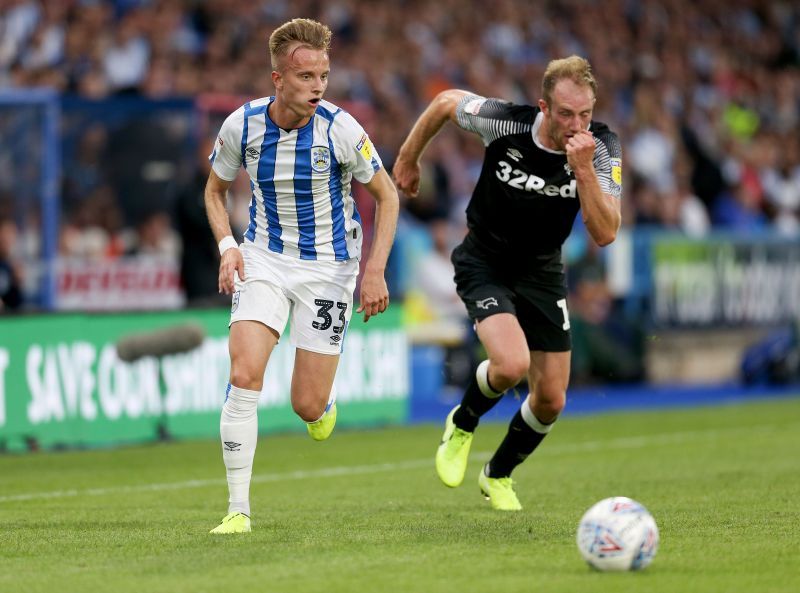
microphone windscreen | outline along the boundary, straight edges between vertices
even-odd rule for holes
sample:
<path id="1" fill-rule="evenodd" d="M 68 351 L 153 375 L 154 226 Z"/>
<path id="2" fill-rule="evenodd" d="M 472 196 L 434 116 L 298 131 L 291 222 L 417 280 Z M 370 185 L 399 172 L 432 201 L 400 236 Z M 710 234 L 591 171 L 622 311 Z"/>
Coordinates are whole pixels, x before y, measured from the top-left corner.
<path id="1" fill-rule="evenodd" d="M 188 352 L 201 345 L 205 337 L 205 329 L 197 323 L 185 323 L 145 332 L 140 332 L 124 335 L 116 343 L 117 358 L 125 362 L 132 362 L 147 356 L 161 357 L 161 356 Z"/>

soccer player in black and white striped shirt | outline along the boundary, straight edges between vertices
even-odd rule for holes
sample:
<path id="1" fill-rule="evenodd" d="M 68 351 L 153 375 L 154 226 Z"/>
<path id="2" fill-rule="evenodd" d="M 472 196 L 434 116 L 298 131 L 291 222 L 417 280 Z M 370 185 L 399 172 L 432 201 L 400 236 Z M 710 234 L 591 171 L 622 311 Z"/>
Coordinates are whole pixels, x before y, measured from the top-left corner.
<path id="1" fill-rule="evenodd" d="M 615 240 L 621 220 L 621 152 L 618 138 L 605 124 L 592 120 L 597 88 L 589 63 L 579 56 L 550 61 L 542 80 L 542 97 L 534 107 L 481 97 L 460 89 L 441 92 L 419 118 L 398 154 L 393 173 L 398 188 L 415 197 L 418 191 L 420 174 L 419 159 L 432 138 L 448 120 L 481 137 L 486 148 L 481 174 L 467 209 L 468 235 L 452 254 L 458 293 L 464 302 L 489 357 L 479 367 L 461 402 L 447 417 L 443 438 L 436 455 L 437 474 L 446 485 L 454 488 L 462 483 L 473 433 L 481 417 L 493 407 L 504 393 L 527 376 L 531 391 L 512 420 L 506 437 L 479 475 L 479 486 L 496 510 L 521 510 L 510 476 L 514 468 L 527 458 L 550 430 L 565 405 L 570 369 L 571 340 L 561 250 L 579 210 L 590 236 L 601 247 Z"/>

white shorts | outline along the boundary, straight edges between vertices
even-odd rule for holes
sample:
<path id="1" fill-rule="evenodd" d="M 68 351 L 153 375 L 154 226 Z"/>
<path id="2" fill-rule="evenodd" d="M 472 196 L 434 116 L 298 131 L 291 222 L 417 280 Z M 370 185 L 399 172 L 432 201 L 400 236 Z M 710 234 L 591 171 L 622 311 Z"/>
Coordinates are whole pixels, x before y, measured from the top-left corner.
<path id="1" fill-rule="evenodd" d="M 342 353 L 344 336 L 352 314 L 353 297 L 359 268 L 358 260 L 334 261 L 304 260 L 272 252 L 245 243 L 240 246 L 244 261 L 246 281 L 242 282 L 236 277 L 229 325 L 242 320 L 258 321 L 277 331 L 281 336 L 291 313 L 291 342 L 296 347 L 318 353 L 337 355 Z"/>

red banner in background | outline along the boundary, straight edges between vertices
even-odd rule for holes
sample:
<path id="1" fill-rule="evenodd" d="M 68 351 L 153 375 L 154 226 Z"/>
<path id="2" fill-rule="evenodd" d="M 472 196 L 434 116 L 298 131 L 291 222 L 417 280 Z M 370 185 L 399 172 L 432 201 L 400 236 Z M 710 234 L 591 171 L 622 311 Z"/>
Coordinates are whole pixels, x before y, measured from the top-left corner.
<path id="1" fill-rule="evenodd" d="M 136 310 L 177 309 L 186 303 L 181 287 L 178 262 L 170 258 L 150 257 L 140 257 L 95 261 L 62 259 L 58 263 L 56 309 L 79 311 L 113 311 Z"/>

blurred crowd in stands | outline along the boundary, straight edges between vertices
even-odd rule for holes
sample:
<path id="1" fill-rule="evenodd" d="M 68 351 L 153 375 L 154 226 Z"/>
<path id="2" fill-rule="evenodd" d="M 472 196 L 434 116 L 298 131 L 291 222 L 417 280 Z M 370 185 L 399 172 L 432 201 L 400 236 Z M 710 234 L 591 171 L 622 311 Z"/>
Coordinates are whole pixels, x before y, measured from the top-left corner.
<path id="1" fill-rule="evenodd" d="M 800 237 L 800 3 L 789 0 L 557 0 L 530 2 L 515 0 L 386 0 L 379 2 L 347 0 L 0 0 L 0 88 L 52 87 L 65 94 L 95 100 L 123 97 L 195 99 L 207 93 L 247 99 L 272 94 L 267 40 L 274 27 L 295 16 L 314 17 L 333 28 L 332 69 L 327 99 L 362 109 L 370 134 L 388 169 L 416 116 L 440 90 L 455 87 L 517 102 L 534 103 L 540 96 L 540 78 L 549 59 L 578 53 L 590 59 L 600 86 L 595 118 L 609 124 L 622 139 L 624 162 L 623 225 L 649 225 L 703 237 L 713 228 L 750 232 L 762 231 Z M 205 171 L 194 156 L 156 208 L 132 209 L 102 178 L 110 141 L 105 127 L 88 126 L 65 164 L 61 250 L 64 254 L 118 255 L 157 252 L 179 258 L 181 239 L 208 244 L 201 215 L 194 223 L 187 207 L 197 214 Z M 406 201 L 403 226 L 430 233 L 428 254 L 451 248 L 464 232 L 464 209 L 481 168 L 483 148 L 478 139 L 452 129 L 440 135 L 429 149 L 420 198 Z M 577 302 L 589 299 L 577 273 L 572 283 Z M 453 310 L 452 293 L 430 307 Z M 597 277 L 593 266 L 577 266 L 592 283 Z M 176 172 L 156 168 L 149 173 L 168 177 Z M 604 309 L 585 305 L 589 318 Z M 247 209 L 246 187 L 238 208 Z M 126 144 L 126 138 L 116 134 L 114 143 Z M 218 121 L 204 135 L 214 134 Z"/>
<path id="2" fill-rule="evenodd" d="M 454 86 L 519 102 L 536 101 L 542 72 L 549 58 L 577 53 L 590 58 L 601 86 L 595 118 L 608 122 L 624 141 L 626 166 L 626 223 L 653 223 L 702 234 L 710 225 L 751 229 L 770 226 L 783 233 L 799 233 L 800 153 L 796 131 L 800 120 L 800 5 L 792 1 L 734 0 L 566 0 L 535 2 L 496 0 L 490 4 L 460 0 L 389 0 L 378 3 L 338 0 L 321 3 L 309 0 L 0 0 L 0 86 L 5 87 L 49 86 L 68 93 L 99 99 L 117 94 L 135 94 L 155 98 L 223 93 L 252 97 L 271 94 L 266 40 L 275 26 L 294 16 L 314 16 L 334 29 L 329 99 L 365 102 L 376 110 L 371 132 L 388 166 L 415 116 L 438 91 Z M 437 168 L 428 203 L 418 209 L 423 216 L 460 209 L 470 190 L 481 155 L 480 147 L 456 135 L 441 142 L 436 153 Z"/>

